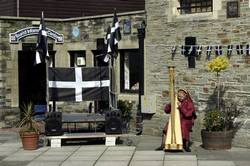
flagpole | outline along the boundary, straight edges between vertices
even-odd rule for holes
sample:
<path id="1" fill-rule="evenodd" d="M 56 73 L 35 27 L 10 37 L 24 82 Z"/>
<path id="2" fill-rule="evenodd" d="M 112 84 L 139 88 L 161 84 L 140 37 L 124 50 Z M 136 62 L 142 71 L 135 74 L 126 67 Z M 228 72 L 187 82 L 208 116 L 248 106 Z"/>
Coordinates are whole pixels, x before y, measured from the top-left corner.
<path id="1" fill-rule="evenodd" d="M 48 68 L 49 64 L 48 66 L 49 60 L 47 60 L 45 61 L 46 71 L 46 100 L 47 108 L 47 112 L 50 112 L 51 111 L 49 107 L 49 85 L 48 72 Z"/>

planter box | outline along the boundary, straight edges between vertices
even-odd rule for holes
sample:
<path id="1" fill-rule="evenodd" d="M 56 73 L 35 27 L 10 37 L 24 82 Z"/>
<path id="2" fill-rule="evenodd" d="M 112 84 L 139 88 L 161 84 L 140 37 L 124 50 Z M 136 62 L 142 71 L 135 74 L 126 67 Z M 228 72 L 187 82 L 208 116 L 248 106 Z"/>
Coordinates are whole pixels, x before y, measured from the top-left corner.
<path id="1" fill-rule="evenodd" d="M 202 130 L 201 133 L 202 140 L 202 144 L 203 148 L 211 150 L 222 149 L 230 149 L 231 147 L 233 135 L 233 131 L 232 130 L 228 131 L 210 131 Z"/>

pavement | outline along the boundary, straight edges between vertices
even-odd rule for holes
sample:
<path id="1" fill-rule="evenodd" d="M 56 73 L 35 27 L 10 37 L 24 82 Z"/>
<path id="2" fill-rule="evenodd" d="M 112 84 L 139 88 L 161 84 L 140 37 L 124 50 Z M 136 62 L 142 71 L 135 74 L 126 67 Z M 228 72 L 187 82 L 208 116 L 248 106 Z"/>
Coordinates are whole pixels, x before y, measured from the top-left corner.
<path id="1" fill-rule="evenodd" d="M 155 149 L 160 146 L 161 138 L 152 136 L 144 135 L 137 136 L 132 134 L 127 135 L 119 140 L 117 146 L 105 146 L 103 141 L 89 141 L 67 142 L 60 148 L 52 148 L 48 146 L 44 146 L 41 138 L 41 147 L 36 150 L 28 151 L 23 149 L 17 132 L 9 130 L 0 130 L 0 166 L 76 166 L 122 166 L 250 166 L 250 149 L 235 147 L 229 150 L 206 150 L 201 147 L 199 142 L 193 142 L 192 147 L 191 145 L 192 152 L 172 152 L 156 151 Z"/>

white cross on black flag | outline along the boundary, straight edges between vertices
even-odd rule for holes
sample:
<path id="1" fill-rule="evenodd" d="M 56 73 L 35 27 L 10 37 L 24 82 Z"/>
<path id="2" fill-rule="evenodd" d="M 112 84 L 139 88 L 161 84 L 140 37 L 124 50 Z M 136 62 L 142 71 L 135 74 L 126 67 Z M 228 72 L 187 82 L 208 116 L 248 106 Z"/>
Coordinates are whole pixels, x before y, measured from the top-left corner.
<path id="1" fill-rule="evenodd" d="M 93 67 L 89 68 L 85 67 L 86 68 L 49 68 L 49 92 L 51 101 L 79 101 L 100 100 L 109 100 L 109 86 L 110 84 L 108 67 Z"/>
<path id="2" fill-rule="evenodd" d="M 45 62 L 45 58 L 49 59 L 48 47 L 47 42 L 47 34 L 45 26 L 44 17 L 43 11 L 42 14 L 40 22 L 39 31 L 37 40 L 36 55 L 35 64 L 37 64 Z"/>

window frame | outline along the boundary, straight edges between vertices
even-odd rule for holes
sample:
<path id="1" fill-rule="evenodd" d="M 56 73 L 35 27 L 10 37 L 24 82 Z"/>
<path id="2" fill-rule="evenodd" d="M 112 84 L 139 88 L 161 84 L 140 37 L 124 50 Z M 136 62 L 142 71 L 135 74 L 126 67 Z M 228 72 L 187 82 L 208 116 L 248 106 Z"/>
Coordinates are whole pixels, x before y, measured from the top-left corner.
<path id="1" fill-rule="evenodd" d="M 131 94 L 138 93 L 139 91 L 139 86 L 138 89 L 132 90 L 134 89 L 126 89 L 124 88 L 125 82 L 124 67 L 125 57 L 125 53 L 127 52 L 131 52 L 136 54 L 136 52 L 138 57 L 136 58 L 139 58 L 139 49 L 135 48 L 136 49 L 119 49 L 120 57 L 120 92 L 123 93 L 133 93 Z M 139 76 L 138 78 L 138 84 L 139 82 Z M 136 62 L 140 63 L 139 60 Z M 138 67 L 138 71 L 139 73 L 139 69 Z"/>
<path id="2" fill-rule="evenodd" d="M 177 9 L 181 15 L 186 14 L 205 13 L 208 12 L 213 12 L 213 0 L 205 0 L 207 1 L 203 0 L 179 0 L 180 7 L 177 7 Z M 205 8 L 205 12 L 204 10 Z"/>

